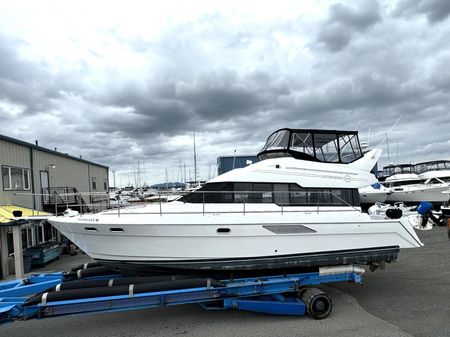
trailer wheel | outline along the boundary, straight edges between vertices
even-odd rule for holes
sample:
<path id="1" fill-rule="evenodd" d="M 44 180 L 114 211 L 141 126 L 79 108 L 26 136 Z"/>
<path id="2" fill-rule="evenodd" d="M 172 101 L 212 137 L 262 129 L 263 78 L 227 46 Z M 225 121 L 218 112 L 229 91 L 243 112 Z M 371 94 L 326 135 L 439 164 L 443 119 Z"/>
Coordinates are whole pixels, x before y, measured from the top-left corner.
<path id="1" fill-rule="evenodd" d="M 329 296 L 324 292 L 317 288 L 308 288 L 301 291 L 300 296 L 301 301 L 305 302 L 307 312 L 309 316 L 315 319 L 323 319 L 327 317 L 330 313 L 332 309 L 332 302 Z"/>

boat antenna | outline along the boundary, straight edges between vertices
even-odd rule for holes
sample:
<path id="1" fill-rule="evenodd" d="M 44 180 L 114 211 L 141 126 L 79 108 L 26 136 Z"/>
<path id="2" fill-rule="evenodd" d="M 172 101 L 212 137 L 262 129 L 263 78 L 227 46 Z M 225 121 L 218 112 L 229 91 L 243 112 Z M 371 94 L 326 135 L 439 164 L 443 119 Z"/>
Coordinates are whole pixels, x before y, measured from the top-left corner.
<path id="1" fill-rule="evenodd" d="M 233 169 L 234 170 L 235 169 L 235 165 L 236 153 L 236 149 L 234 149 L 233 164 L 232 170 Z"/>

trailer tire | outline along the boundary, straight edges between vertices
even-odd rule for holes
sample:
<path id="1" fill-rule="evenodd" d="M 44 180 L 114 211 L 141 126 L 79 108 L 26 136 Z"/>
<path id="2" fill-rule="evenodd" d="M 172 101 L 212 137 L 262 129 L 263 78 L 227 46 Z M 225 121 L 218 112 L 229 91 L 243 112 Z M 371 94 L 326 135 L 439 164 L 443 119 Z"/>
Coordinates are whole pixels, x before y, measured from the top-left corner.
<path id="1" fill-rule="evenodd" d="M 307 314 L 311 317 L 315 319 L 323 319 L 327 317 L 330 313 L 332 309 L 332 302 L 330 297 L 324 292 L 317 288 L 308 288 L 301 291 L 300 296 L 301 301 L 305 302 Z"/>

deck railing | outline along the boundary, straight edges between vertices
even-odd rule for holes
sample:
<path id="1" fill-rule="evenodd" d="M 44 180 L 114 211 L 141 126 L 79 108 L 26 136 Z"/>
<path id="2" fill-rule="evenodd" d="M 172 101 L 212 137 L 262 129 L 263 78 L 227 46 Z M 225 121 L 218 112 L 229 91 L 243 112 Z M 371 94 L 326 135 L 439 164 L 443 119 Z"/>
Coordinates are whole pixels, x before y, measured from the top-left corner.
<path id="1" fill-rule="evenodd" d="M 111 204 L 110 199 L 111 195 L 107 192 L 73 192 L 61 193 L 53 191 L 52 199 L 55 209 L 55 213 L 58 213 L 58 206 L 63 202 L 68 210 L 71 205 L 68 201 L 73 201 L 76 196 L 83 196 L 90 200 L 96 200 L 96 202 L 83 204 L 94 213 L 114 208 L 118 212 L 110 212 L 105 214 L 118 216 L 136 214 L 134 210 L 136 206 L 157 203 L 159 206 L 157 210 L 146 212 L 139 212 L 139 214 L 158 214 L 162 216 L 170 214 L 200 214 L 205 215 L 209 214 L 232 213 L 245 215 L 251 213 L 275 213 L 282 214 L 296 212 L 325 212 L 330 210 L 324 207 L 346 207 L 341 211 L 362 211 L 335 193 L 326 191 L 315 191 L 299 192 L 285 191 L 279 192 L 271 191 L 158 191 L 149 199 L 122 205 L 121 201 L 126 200 L 126 196 L 116 196 L 117 204 Z M 190 200 L 185 202 L 193 205 L 194 211 L 175 211 L 170 209 L 171 200 L 176 201 L 185 195 L 189 195 Z M 251 206 L 256 204 L 277 205 L 277 209 L 256 210 Z M 230 210 L 219 210 L 217 205 L 242 205 Z M 291 198 L 298 198 L 304 197 L 304 202 L 290 202 Z M 43 197 L 49 194 L 16 193 Z M 230 202 L 219 201 L 222 196 L 231 198 Z M 79 208 L 81 214 L 85 214 L 80 203 Z M 200 210 L 195 205 L 201 204 Z"/>

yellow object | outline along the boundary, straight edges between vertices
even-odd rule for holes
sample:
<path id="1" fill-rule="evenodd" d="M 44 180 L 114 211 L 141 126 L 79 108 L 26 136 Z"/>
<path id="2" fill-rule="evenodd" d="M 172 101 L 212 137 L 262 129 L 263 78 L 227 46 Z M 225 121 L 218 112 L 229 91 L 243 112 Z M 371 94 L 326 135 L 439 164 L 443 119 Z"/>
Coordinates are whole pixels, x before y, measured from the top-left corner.
<path id="1" fill-rule="evenodd" d="M 0 205 L 0 223 L 9 223 L 15 220 L 15 216 L 13 215 L 13 211 L 21 211 L 23 215 L 19 218 L 30 217 L 30 221 L 31 220 L 33 216 L 43 216 L 52 215 L 49 213 L 35 210 L 18 206 L 12 205 Z"/>

